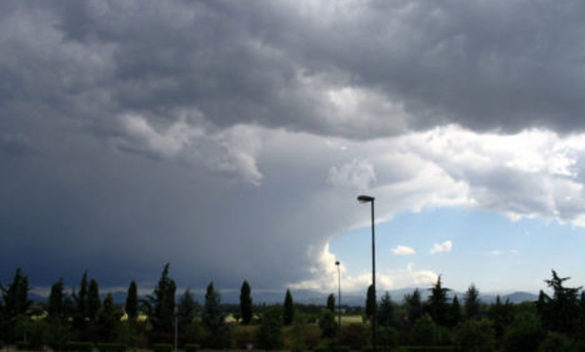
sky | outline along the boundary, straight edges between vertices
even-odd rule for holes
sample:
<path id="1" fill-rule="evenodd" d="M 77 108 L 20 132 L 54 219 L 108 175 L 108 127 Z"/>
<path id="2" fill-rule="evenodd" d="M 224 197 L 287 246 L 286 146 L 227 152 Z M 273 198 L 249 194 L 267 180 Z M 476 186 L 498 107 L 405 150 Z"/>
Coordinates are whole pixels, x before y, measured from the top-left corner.
<path id="1" fill-rule="evenodd" d="M 236 289 L 247 279 L 254 290 L 311 289 L 329 293 L 337 288 L 336 260 L 341 261 L 342 287 L 345 291 L 365 292 L 371 271 L 370 208 L 355 199 L 360 194 L 375 196 L 378 288 L 384 290 L 431 285 L 441 274 L 445 286 L 464 291 L 472 282 L 482 291 L 540 290 L 553 268 L 577 287 L 585 283 L 585 273 L 579 270 L 585 247 L 585 44 L 585 4 L 581 1 L 546 1 L 278 0 L 274 1 L 100 0 L 61 1 L 3 0 L 0 7 L 0 282 L 6 283 L 20 266 L 36 289 L 46 288 L 62 276 L 69 287 L 77 285 L 85 268 L 105 289 L 126 288 L 132 279 L 143 289 L 152 289 L 165 263 L 171 262 L 171 274 L 180 288 L 202 289 L 212 280 L 219 289 Z"/>

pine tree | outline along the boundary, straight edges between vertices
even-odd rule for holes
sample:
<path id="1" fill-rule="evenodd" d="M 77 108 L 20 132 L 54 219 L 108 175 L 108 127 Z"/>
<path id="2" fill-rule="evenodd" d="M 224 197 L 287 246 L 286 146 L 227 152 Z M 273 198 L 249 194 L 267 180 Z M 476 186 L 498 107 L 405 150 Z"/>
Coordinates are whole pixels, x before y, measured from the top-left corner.
<path id="1" fill-rule="evenodd" d="M 241 287 L 240 302 L 240 311 L 242 319 L 242 323 L 245 325 L 249 324 L 252 318 L 253 310 L 251 294 L 251 289 L 247 281 L 244 281 Z"/>
<path id="2" fill-rule="evenodd" d="M 2 303 L 0 313 L 4 315 L 6 318 L 11 319 L 19 315 L 24 315 L 32 303 L 28 298 L 29 285 L 28 284 L 28 277 L 22 273 L 22 269 L 18 268 L 12 281 L 8 288 L 6 289 L 0 285 L 0 290 L 2 293 Z"/>
<path id="3" fill-rule="evenodd" d="M 153 310 L 152 321 L 155 334 L 168 334 L 173 330 L 174 322 L 175 295 L 176 287 L 175 281 L 168 277 L 170 265 L 168 262 L 164 267 L 159 280 L 154 290 L 153 294 L 149 298 L 153 306 Z"/>
<path id="4" fill-rule="evenodd" d="M 548 286 L 552 288 L 554 292 L 552 299 L 546 304 L 541 318 L 545 326 L 550 330 L 572 335 L 576 335 L 578 331 L 580 317 L 579 316 L 579 305 L 577 296 L 581 287 L 571 288 L 562 286 L 564 282 L 571 277 L 560 278 L 554 270 L 552 270 L 552 280 L 545 280 Z"/>
<path id="5" fill-rule="evenodd" d="M 368 288 L 367 293 L 365 311 L 366 316 L 369 321 L 373 318 L 374 312 L 376 308 L 376 302 L 375 295 L 373 287 L 371 284 Z"/>
<path id="6" fill-rule="evenodd" d="M 98 284 L 96 280 L 92 279 L 89 284 L 87 303 L 88 308 L 88 313 L 87 315 L 90 321 L 96 321 L 97 317 L 101 304 L 99 294 L 99 288 Z"/>
<path id="7" fill-rule="evenodd" d="M 421 299 L 420 292 L 417 287 L 413 293 L 405 296 L 405 303 L 408 315 L 408 320 L 411 325 L 419 318 L 423 315 L 423 307 Z"/>
<path id="8" fill-rule="evenodd" d="M 464 302 L 465 300 L 465 315 L 466 319 L 480 319 L 480 309 L 479 292 L 473 283 L 468 289 L 465 295 Z"/>
<path id="9" fill-rule="evenodd" d="M 457 295 L 456 294 L 453 298 L 450 308 L 448 320 L 449 320 L 448 326 L 452 327 L 456 326 L 461 320 L 461 309 Z"/>
<path id="10" fill-rule="evenodd" d="M 329 310 L 333 313 L 335 313 L 335 297 L 333 293 L 332 293 L 328 296 L 326 306 L 328 310 Z"/>
<path id="11" fill-rule="evenodd" d="M 207 328 L 213 333 L 219 332 L 224 326 L 224 316 L 221 310 L 220 305 L 220 298 L 219 293 L 216 292 L 214 288 L 213 281 L 208 285 L 205 297 L 205 303 L 202 318 L 203 325 Z"/>
<path id="12" fill-rule="evenodd" d="M 126 301 L 125 306 L 125 311 L 130 321 L 135 321 L 138 316 L 138 303 L 137 286 L 135 281 L 131 281 L 127 293 Z"/>
<path id="13" fill-rule="evenodd" d="M 84 339 L 85 332 L 87 324 L 86 320 L 88 316 L 88 307 L 87 303 L 88 299 L 88 292 L 87 269 L 83 274 L 80 284 L 79 292 L 77 295 L 73 294 L 74 299 L 76 304 L 73 323 L 74 323 L 74 329 L 76 329 L 81 338 Z"/>
<path id="14" fill-rule="evenodd" d="M 446 326 L 448 323 L 447 310 L 448 312 L 447 296 L 448 288 L 443 288 L 441 281 L 441 276 L 439 276 L 435 285 L 431 289 L 431 295 L 428 301 L 428 307 L 429 313 L 433 321 L 439 325 Z"/>
<path id="15" fill-rule="evenodd" d="M 47 309 L 49 318 L 58 320 L 62 320 L 65 318 L 64 295 L 63 288 L 64 290 L 64 283 L 61 277 L 57 282 L 52 285 L 48 302 Z"/>
<path id="16" fill-rule="evenodd" d="M 112 294 L 108 293 L 105 298 L 102 306 L 98 314 L 97 322 L 99 333 L 100 340 L 106 342 L 112 342 L 115 338 L 118 331 L 120 320 L 122 313 L 115 305 Z"/>
<path id="17" fill-rule="evenodd" d="M 382 298 L 380 304 L 377 314 L 377 319 L 379 326 L 384 327 L 390 327 L 394 325 L 394 306 L 389 293 L 387 291 Z"/>
<path id="18" fill-rule="evenodd" d="M 294 316 L 294 312 L 293 299 L 289 289 L 287 289 L 284 302 L 284 310 L 283 319 L 284 325 L 289 325 L 293 322 Z"/>
<path id="19" fill-rule="evenodd" d="M 190 326 L 194 319 L 197 311 L 197 303 L 194 299 L 189 289 L 187 289 L 181 297 L 178 308 L 178 317 L 179 329 L 183 334 L 189 326 Z"/>

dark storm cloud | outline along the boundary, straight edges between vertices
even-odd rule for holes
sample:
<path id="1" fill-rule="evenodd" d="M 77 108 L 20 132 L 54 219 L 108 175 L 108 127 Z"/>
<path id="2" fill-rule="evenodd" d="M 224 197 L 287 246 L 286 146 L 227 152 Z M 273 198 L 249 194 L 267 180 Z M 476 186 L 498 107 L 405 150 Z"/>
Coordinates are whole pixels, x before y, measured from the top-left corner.
<path id="1" fill-rule="evenodd" d="M 530 127 L 546 127 L 563 133 L 584 130 L 584 26 L 585 5 L 581 2 L 442 1 L 438 2 L 390 1 L 353 2 L 283 1 L 42 1 L 2 1 L 0 5 L 0 196 L 0 231 L 2 248 L 10 248 L 0 259 L 3 269 L 21 264 L 35 282 L 46 286 L 60 275 L 76 281 L 85 267 L 106 285 L 127 284 L 128 280 L 154 281 L 163 263 L 170 260 L 183 284 L 201 287 L 210 279 L 235 288 L 244 277 L 269 289 L 304 279 L 312 267 L 308 246 L 321 247 L 329 237 L 356 223 L 341 199 L 353 199 L 354 188 L 335 195 L 324 185 L 335 153 L 322 151 L 322 146 L 306 148 L 307 134 L 364 140 L 454 123 L 476 130 L 497 129 L 508 133 Z M 342 184 L 353 175 L 366 185 L 375 178 L 359 160 L 339 167 L 333 179 Z M 281 134 L 266 136 L 265 129 L 301 132 L 296 142 L 275 143 Z M 256 145 L 268 138 L 267 147 Z"/>

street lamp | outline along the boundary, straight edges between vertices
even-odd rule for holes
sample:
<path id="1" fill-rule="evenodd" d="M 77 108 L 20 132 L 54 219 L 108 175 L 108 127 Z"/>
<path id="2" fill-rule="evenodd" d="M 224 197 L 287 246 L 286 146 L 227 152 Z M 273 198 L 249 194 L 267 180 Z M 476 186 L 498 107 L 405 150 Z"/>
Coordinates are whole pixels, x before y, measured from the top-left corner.
<path id="1" fill-rule="evenodd" d="M 372 279 L 373 299 L 374 303 L 373 307 L 372 322 L 372 345 L 374 352 L 376 349 L 376 307 L 377 303 L 376 296 L 375 271 L 375 240 L 374 217 L 374 203 L 375 197 L 365 195 L 361 195 L 356 198 L 361 203 L 371 203 L 371 222 L 372 244 Z"/>
<path id="2" fill-rule="evenodd" d="M 340 262 L 336 260 L 335 265 L 337 266 L 338 278 L 338 321 L 339 329 L 341 329 L 341 300 L 340 281 Z"/>

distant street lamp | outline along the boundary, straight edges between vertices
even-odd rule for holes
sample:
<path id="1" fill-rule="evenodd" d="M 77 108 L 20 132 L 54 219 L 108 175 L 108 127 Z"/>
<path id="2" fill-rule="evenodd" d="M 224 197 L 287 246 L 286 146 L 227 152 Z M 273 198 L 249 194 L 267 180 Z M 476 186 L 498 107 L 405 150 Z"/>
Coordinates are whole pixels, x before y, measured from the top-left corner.
<path id="1" fill-rule="evenodd" d="M 376 350 L 376 307 L 377 303 L 376 296 L 375 271 L 375 234 L 374 223 L 375 225 L 374 216 L 374 203 L 375 197 L 365 195 L 361 195 L 356 198 L 361 203 L 371 203 L 371 222 L 372 244 L 372 279 L 373 299 L 374 305 L 373 303 L 372 326 L 372 347 L 375 352 Z"/>
<path id="2" fill-rule="evenodd" d="M 341 329 L 341 300 L 340 281 L 340 262 L 336 260 L 335 265 L 337 266 L 338 278 L 338 321 L 339 329 Z"/>

